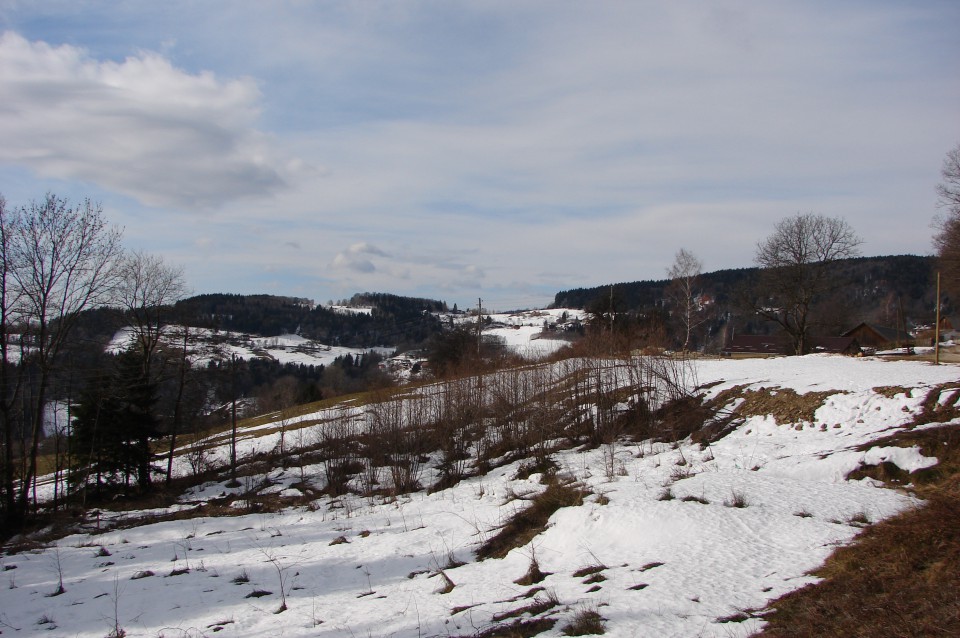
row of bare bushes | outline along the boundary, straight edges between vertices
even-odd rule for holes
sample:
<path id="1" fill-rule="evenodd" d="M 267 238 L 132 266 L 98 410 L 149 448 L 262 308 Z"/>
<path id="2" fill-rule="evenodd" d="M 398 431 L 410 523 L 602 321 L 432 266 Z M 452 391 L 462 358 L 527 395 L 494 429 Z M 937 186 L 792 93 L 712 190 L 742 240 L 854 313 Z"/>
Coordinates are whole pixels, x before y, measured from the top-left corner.
<path id="1" fill-rule="evenodd" d="M 623 438 L 677 440 L 704 423 L 700 400 L 692 394 L 696 385 L 695 370 L 688 360 L 653 356 L 632 356 L 617 358 L 575 358 L 554 363 L 516 367 L 492 373 L 452 379 L 401 392 L 385 390 L 370 395 L 362 409 L 347 404 L 336 409 L 321 422 L 298 434 L 293 444 L 284 451 L 300 465 L 319 465 L 327 494 L 338 496 L 350 491 L 366 494 L 401 494 L 425 488 L 443 489 L 465 478 L 520 459 L 533 459 L 534 465 L 546 463 L 550 454 L 561 448 L 579 446 L 614 446 Z M 435 469 L 432 484 L 423 485 L 426 467 Z M 693 413 L 693 422 L 678 417 L 678 411 Z"/>

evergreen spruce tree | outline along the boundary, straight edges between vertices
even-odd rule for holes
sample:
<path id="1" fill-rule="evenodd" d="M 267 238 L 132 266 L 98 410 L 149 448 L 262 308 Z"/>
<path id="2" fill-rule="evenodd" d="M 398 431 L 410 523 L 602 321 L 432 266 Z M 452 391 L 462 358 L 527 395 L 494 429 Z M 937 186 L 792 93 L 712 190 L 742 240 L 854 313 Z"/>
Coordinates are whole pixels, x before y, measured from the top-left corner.
<path id="1" fill-rule="evenodd" d="M 73 448 L 76 452 L 74 472 L 76 487 L 81 488 L 89 484 L 93 477 L 98 495 L 102 486 L 122 484 L 128 488 L 133 478 L 141 492 L 151 489 L 152 459 L 151 441 L 159 435 L 159 423 L 155 410 L 157 399 L 157 385 L 145 376 L 139 354 L 132 349 L 117 356 L 112 371 L 93 380 L 81 395 L 78 405 L 74 407 Z"/>

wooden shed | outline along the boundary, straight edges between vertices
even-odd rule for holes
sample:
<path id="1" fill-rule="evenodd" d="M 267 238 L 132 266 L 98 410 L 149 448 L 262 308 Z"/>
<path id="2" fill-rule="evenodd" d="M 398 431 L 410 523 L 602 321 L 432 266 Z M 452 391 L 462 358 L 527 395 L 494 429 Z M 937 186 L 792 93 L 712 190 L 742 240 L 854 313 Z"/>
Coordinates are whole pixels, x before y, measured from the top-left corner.
<path id="1" fill-rule="evenodd" d="M 845 332 L 842 336 L 855 338 L 862 347 L 882 349 L 915 345 L 913 336 L 903 330 L 875 325 L 864 322 Z"/>

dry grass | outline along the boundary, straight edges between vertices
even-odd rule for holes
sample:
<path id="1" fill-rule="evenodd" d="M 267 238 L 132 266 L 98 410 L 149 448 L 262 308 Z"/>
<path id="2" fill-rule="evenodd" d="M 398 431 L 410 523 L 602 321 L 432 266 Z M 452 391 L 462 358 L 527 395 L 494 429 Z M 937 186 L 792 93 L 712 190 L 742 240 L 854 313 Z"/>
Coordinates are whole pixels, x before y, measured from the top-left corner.
<path id="1" fill-rule="evenodd" d="M 550 516 L 560 508 L 581 505 L 588 491 L 581 485 L 552 476 L 544 491 L 530 499 L 530 506 L 515 513 L 499 531 L 480 546 L 476 552 L 477 558 L 482 560 L 488 558 L 503 558 L 513 549 L 524 546 L 535 537 L 544 531 Z"/>
<path id="2" fill-rule="evenodd" d="M 822 406 L 826 398 L 839 393 L 834 391 L 814 392 L 799 394 L 791 388 L 761 388 L 757 390 L 744 390 L 741 395 L 744 400 L 737 410 L 742 416 L 754 416 L 771 415 L 778 424 L 790 424 L 803 422 L 813 422 L 816 410 Z"/>
<path id="3" fill-rule="evenodd" d="M 514 581 L 515 584 L 523 586 L 530 586 L 530 585 L 542 582 L 550 573 L 543 572 L 540 568 L 538 561 L 534 558 L 531 561 L 527 571 L 522 577 Z"/>

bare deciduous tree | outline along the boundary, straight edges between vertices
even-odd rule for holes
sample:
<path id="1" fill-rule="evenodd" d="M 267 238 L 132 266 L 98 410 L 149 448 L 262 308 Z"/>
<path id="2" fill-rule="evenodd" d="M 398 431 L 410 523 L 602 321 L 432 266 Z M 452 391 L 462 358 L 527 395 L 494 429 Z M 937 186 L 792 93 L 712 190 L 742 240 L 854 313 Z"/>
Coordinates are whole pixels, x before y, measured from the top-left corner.
<path id="1" fill-rule="evenodd" d="M 684 337 L 682 351 L 688 351 L 693 331 L 706 320 L 699 297 L 699 279 L 702 269 L 702 262 L 692 253 L 682 248 L 676 254 L 674 262 L 667 270 L 667 276 L 672 280 L 667 289 L 667 294 L 678 314 Z"/>
<path id="2" fill-rule="evenodd" d="M 118 301 L 127 314 L 128 326 L 136 348 L 143 360 L 145 374 L 149 377 L 151 361 L 160 343 L 167 313 L 171 305 L 183 297 L 186 289 L 182 268 L 169 266 L 161 257 L 140 252 L 135 252 L 126 256 L 119 264 L 120 281 L 117 291 Z"/>
<path id="3" fill-rule="evenodd" d="M 772 234 L 757 245 L 755 262 L 762 269 L 761 282 L 764 298 L 754 302 L 754 310 L 765 319 L 776 322 L 791 339 L 795 354 L 804 354 L 807 350 L 807 338 L 811 323 L 811 309 L 818 298 L 836 283 L 827 278 L 827 265 L 833 261 L 857 256 L 862 241 L 844 219 L 808 213 L 795 215 L 778 222 Z"/>
<path id="4" fill-rule="evenodd" d="M 19 516 L 26 513 L 30 488 L 36 476 L 39 445 L 42 436 L 43 418 L 50 381 L 60 353 L 81 311 L 110 300 L 118 285 L 121 230 L 106 223 L 100 206 L 87 200 L 75 206 L 51 193 L 41 202 L 33 202 L 19 210 L 19 224 L 10 244 L 12 282 L 18 290 L 30 348 L 24 351 L 23 365 L 34 371 L 31 400 L 27 413 L 28 429 L 25 450 L 29 450 L 14 513 Z"/>
<path id="5" fill-rule="evenodd" d="M 936 249 L 943 282 L 945 289 L 957 298 L 960 298 L 960 143 L 948 152 L 941 171 L 942 182 L 937 185 L 938 205 L 947 212 L 936 220 L 940 232 L 934 236 L 933 242 Z"/>

